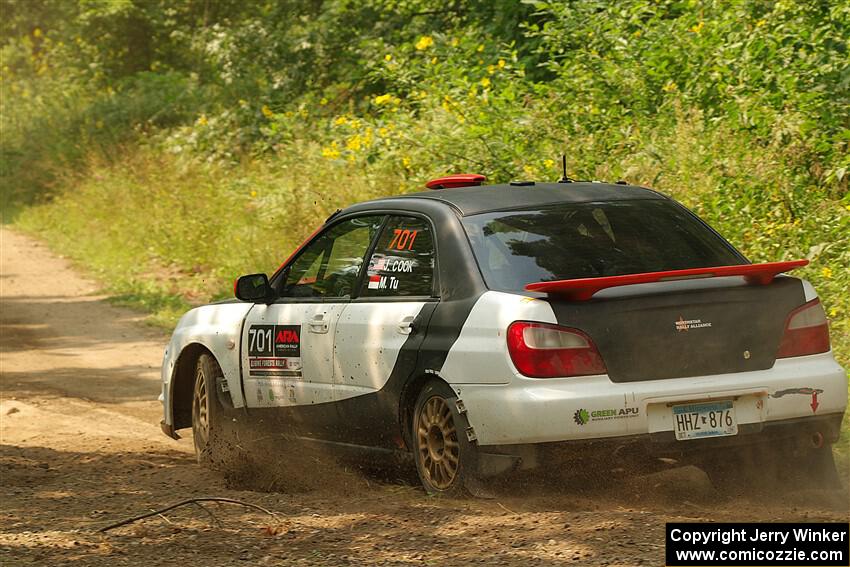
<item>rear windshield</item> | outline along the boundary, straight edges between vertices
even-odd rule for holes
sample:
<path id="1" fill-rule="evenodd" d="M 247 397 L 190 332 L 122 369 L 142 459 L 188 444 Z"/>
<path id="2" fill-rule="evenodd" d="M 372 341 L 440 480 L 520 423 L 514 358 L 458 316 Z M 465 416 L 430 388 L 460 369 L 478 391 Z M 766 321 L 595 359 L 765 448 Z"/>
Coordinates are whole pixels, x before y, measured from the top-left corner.
<path id="1" fill-rule="evenodd" d="M 535 282 L 607 276 L 745 263 L 744 259 L 725 241 L 684 208 L 673 202 L 665 200 L 636 200 L 630 201 L 561 204 L 543 208 L 487 213 L 465 217 L 463 222 L 488 287 L 495 290 L 522 291 L 526 284 Z"/>

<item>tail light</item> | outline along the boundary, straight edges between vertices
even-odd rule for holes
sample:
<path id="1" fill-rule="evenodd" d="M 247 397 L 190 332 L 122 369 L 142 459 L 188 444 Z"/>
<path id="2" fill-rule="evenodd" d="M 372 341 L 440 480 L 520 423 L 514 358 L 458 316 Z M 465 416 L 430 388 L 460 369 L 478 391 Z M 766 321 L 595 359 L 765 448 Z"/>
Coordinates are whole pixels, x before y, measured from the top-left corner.
<path id="1" fill-rule="evenodd" d="M 797 308 L 790 313 L 787 319 L 777 358 L 787 358 L 821 353 L 829 351 L 830 345 L 827 318 L 820 302 L 817 298 Z"/>
<path id="2" fill-rule="evenodd" d="M 509 326 L 507 336 L 508 351 L 515 366 L 525 376 L 537 378 L 565 377 L 604 374 L 607 370 L 602 358 L 590 337 L 580 330 L 548 324 L 517 321 Z"/>

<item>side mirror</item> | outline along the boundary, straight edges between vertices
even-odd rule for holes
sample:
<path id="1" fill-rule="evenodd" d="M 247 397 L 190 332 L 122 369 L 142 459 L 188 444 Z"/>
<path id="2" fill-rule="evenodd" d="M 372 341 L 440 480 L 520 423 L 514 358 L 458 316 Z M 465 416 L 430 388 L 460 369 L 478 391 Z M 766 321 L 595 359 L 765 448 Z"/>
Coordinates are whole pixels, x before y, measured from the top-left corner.
<path id="1" fill-rule="evenodd" d="M 236 297 L 241 300 L 257 303 L 261 302 L 270 303 L 274 300 L 275 296 L 274 292 L 269 283 L 267 275 L 262 273 L 241 276 L 237 279 L 234 285 L 234 292 Z"/>

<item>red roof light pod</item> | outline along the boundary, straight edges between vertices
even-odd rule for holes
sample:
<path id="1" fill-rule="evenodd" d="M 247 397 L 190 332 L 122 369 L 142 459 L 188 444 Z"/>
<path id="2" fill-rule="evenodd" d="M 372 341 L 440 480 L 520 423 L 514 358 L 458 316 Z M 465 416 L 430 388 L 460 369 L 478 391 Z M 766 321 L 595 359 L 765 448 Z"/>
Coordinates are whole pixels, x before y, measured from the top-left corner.
<path id="1" fill-rule="evenodd" d="M 486 180 L 486 176 L 479 174 L 455 174 L 431 180 L 426 183 L 427 189 L 442 189 L 475 186 L 480 186 Z"/>

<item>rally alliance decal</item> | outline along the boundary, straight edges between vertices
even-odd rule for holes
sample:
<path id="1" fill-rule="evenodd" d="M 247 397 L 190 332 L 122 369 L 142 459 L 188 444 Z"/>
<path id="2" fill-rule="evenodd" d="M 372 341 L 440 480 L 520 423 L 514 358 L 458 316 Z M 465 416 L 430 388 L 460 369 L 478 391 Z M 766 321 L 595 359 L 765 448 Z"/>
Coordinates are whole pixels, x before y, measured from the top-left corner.
<path id="1" fill-rule="evenodd" d="M 677 332 L 686 332 L 692 329 L 707 328 L 712 327 L 712 323 L 698 319 L 685 320 L 680 316 L 678 320 L 674 321 L 674 325 Z"/>
<path id="2" fill-rule="evenodd" d="M 257 377 L 280 376 L 301 377 L 301 356 L 300 347 L 301 325 L 252 325 L 248 331 L 248 346 L 249 376 Z"/>

